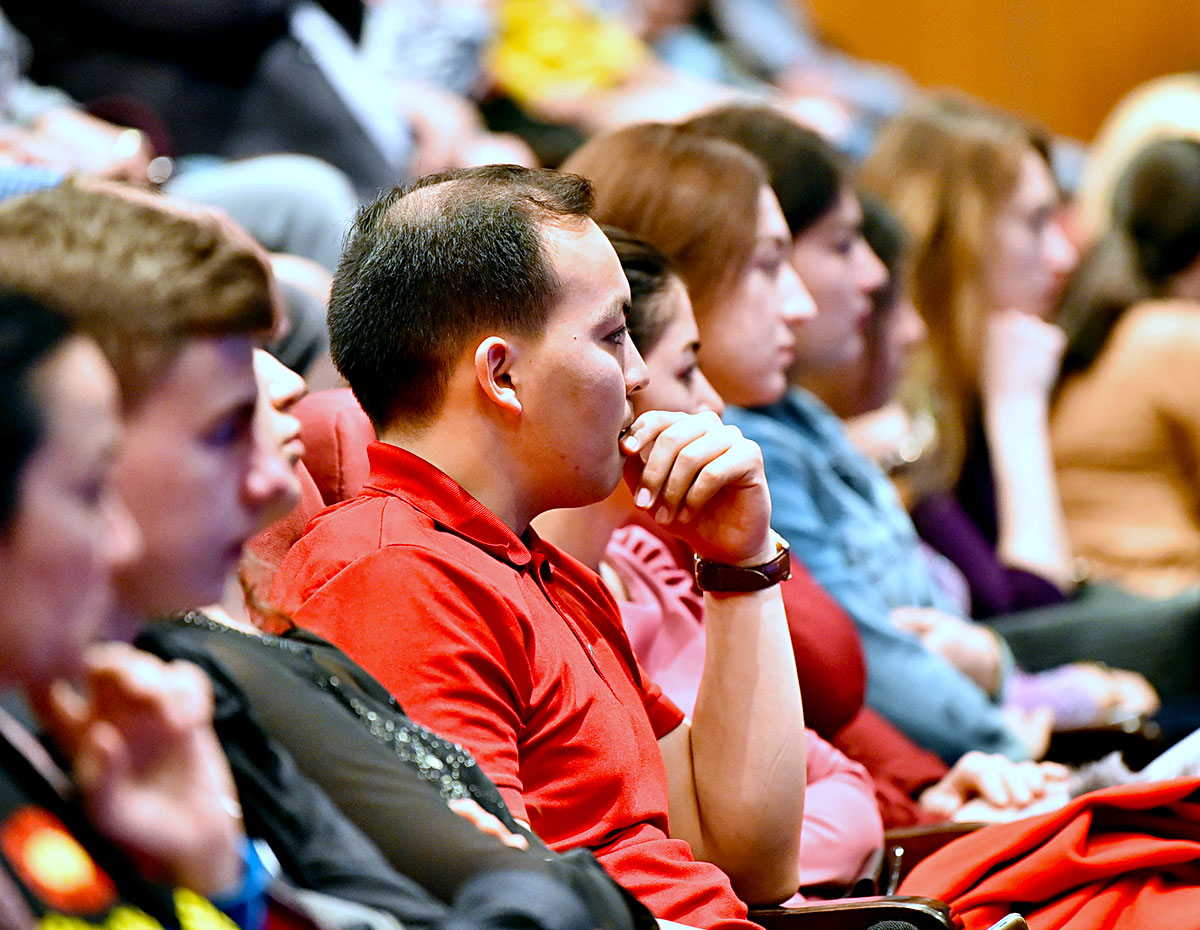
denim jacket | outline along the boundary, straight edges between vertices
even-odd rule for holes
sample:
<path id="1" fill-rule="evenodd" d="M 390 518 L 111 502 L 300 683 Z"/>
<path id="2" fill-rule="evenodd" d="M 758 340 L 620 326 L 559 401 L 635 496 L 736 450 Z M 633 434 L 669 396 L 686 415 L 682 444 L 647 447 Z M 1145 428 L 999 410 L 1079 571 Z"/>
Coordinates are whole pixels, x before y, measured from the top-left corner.
<path id="1" fill-rule="evenodd" d="M 852 617 L 861 633 L 868 669 L 867 703 L 890 719 L 917 742 L 952 762 L 969 750 L 999 752 L 1016 759 L 1027 758 L 1027 750 L 1006 725 L 1000 708 L 975 684 L 940 657 L 926 650 L 914 635 L 895 629 L 888 618 L 894 607 L 923 606 L 954 612 L 955 608 L 935 584 L 914 529 L 889 480 L 877 466 L 851 446 L 840 420 L 812 394 L 795 388 L 778 404 L 752 410 L 728 408 L 724 418 L 761 446 L 771 495 L 774 527 L 791 542 L 793 553 Z"/>

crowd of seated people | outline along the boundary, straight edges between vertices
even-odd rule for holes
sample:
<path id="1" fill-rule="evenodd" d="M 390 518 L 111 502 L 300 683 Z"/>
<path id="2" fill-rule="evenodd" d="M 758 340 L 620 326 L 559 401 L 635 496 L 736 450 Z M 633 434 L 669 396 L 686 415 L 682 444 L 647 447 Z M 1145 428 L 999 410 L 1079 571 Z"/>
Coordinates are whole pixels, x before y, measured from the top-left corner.
<path id="1" fill-rule="evenodd" d="M 586 0 L 347 0 L 148 5 L 76 0 L 61 10 L 6 0 L 0 3 L 0 405 L 0 572 L 6 588 L 0 707 L 0 924 L 6 926 L 323 927 L 755 928 L 753 908 L 850 894 L 878 876 L 889 827 L 1000 820 L 910 874 L 904 891 L 944 897 L 970 928 L 1019 909 L 1049 926 L 1146 926 L 1200 895 L 1193 740 L 1139 774 L 1114 757 L 1078 769 L 1055 754 L 1056 733 L 1127 729 L 1157 715 L 1162 748 L 1200 723 L 1200 623 L 1190 385 L 1200 232 L 1200 147 L 1186 118 L 1123 147 L 1090 200 L 1104 218 L 1077 240 L 1046 137 L 1025 121 L 954 95 L 919 96 L 904 78 L 819 46 L 798 7 L 780 0 L 674 3 Z"/>
<path id="2" fill-rule="evenodd" d="M 229 678 L 195 678 L 193 666 L 163 662 L 113 639 L 132 640 L 152 616 L 219 601 L 246 539 L 292 501 L 295 479 L 259 408 L 252 352 L 281 316 L 265 253 L 234 226 L 155 197 L 73 184 L 4 205 L 5 283 L 57 311 L 98 342 L 84 341 L 75 382 L 58 390 L 78 405 L 69 422 L 45 424 L 45 444 L 66 428 L 81 451 L 76 457 L 56 456 L 42 500 L 44 528 L 14 548 L 11 568 L 42 584 L 13 622 L 18 630 L 37 630 L 30 616 L 63 611 L 70 624 L 37 622 L 66 635 L 47 644 L 34 637 L 9 681 L 22 687 L 6 710 L 6 774 L 13 774 L 8 827 L 34 846 L 6 846 L 8 873 L 33 920 L 52 914 L 92 920 L 135 907 L 165 926 L 188 926 L 202 894 L 244 926 L 260 926 L 276 911 L 385 927 L 393 920 L 429 926 L 458 919 L 586 926 L 638 923 L 646 913 L 595 868 L 577 858 L 559 867 L 474 829 L 420 782 L 405 808 L 410 864 L 392 863 L 262 731 Z M 65 831 L 74 867 L 37 853 L 38 828 Z M 415 851 L 423 840 L 462 862 L 453 876 Z M 25 446 L 39 450 L 39 413 L 24 411 Z M 28 340 L 13 345 L 37 359 Z M 62 597 L 62 591 L 79 592 L 79 604 Z M 598 886 L 582 895 L 573 885 Z M 80 586 L 62 584 L 74 572 Z"/>

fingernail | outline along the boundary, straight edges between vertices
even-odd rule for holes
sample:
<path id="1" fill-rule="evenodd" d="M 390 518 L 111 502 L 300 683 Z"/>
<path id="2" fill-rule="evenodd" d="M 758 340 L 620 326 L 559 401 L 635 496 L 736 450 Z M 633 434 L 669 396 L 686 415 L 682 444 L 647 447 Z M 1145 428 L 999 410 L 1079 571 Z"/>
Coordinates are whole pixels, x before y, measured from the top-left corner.
<path id="1" fill-rule="evenodd" d="M 664 505 L 659 508 L 655 515 L 655 521 L 661 524 L 666 524 L 669 520 L 669 513 L 668 508 Z"/>
<path id="2" fill-rule="evenodd" d="M 642 487 L 637 492 L 635 498 L 635 506 L 641 509 L 647 508 L 652 501 L 653 496 L 648 488 Z"/>
<path id="3" fill-rule="evenodd" d="M 631 434 L 624 437 L 622 441 L 622 447 L 627 454 L 634 454 L 640 449 L 640 443 L 638 438 L 634 435 Z"/>
<path id="4" fill-rule="evenodd" d="M 677 517 L 677 521 L 684 523 L 689 522 L 693 514 L 690 507 L 685 506 L 680 511 Z"/>

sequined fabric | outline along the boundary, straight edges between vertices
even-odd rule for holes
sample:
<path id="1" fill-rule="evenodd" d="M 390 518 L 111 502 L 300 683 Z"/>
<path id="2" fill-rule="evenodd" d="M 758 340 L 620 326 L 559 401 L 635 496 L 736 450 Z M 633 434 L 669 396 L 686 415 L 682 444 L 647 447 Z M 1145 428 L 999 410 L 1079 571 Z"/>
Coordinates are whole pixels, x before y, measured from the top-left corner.
<path id="1" fill-rule="evenodd" d="M 224 635 L 243 637 L 293 658 L 287 663 L 298 676 L 303 674 L 311 678 L 313 684 L 345 706 L 372 736 L 393 749 L 399 759 L 435 788 L 444 800 L 469 798 L 505 822 L 512 819 L 498 793 L 479 769 L 475 760 L 466 749 L 440 737 L 409 718 L 398 703 L 337 649 L 305 631 L 295 630 L 282 636 L 247 632 L 218 623 L 201 612 L 193 611 L 180 617 L 183 623 Z"/>

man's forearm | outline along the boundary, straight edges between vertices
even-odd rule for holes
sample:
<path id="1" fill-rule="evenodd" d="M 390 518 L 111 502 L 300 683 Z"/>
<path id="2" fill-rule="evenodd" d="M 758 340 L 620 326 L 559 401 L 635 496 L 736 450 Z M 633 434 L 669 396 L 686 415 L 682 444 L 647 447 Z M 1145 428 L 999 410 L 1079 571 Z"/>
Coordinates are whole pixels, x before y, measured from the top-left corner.
<path id="1" fill-rule="evenodd" d="M 782 600 L 777 586 L 753 594 L 705 595 L 707 652 L 690 733 L 690 755 L 700 856 L 713 862 L 729 874 L 739 895 L 754 903 L 776 901 L 789 897 L 799 885 L 799 850 L 806 770 L 803 710 Z"/>

